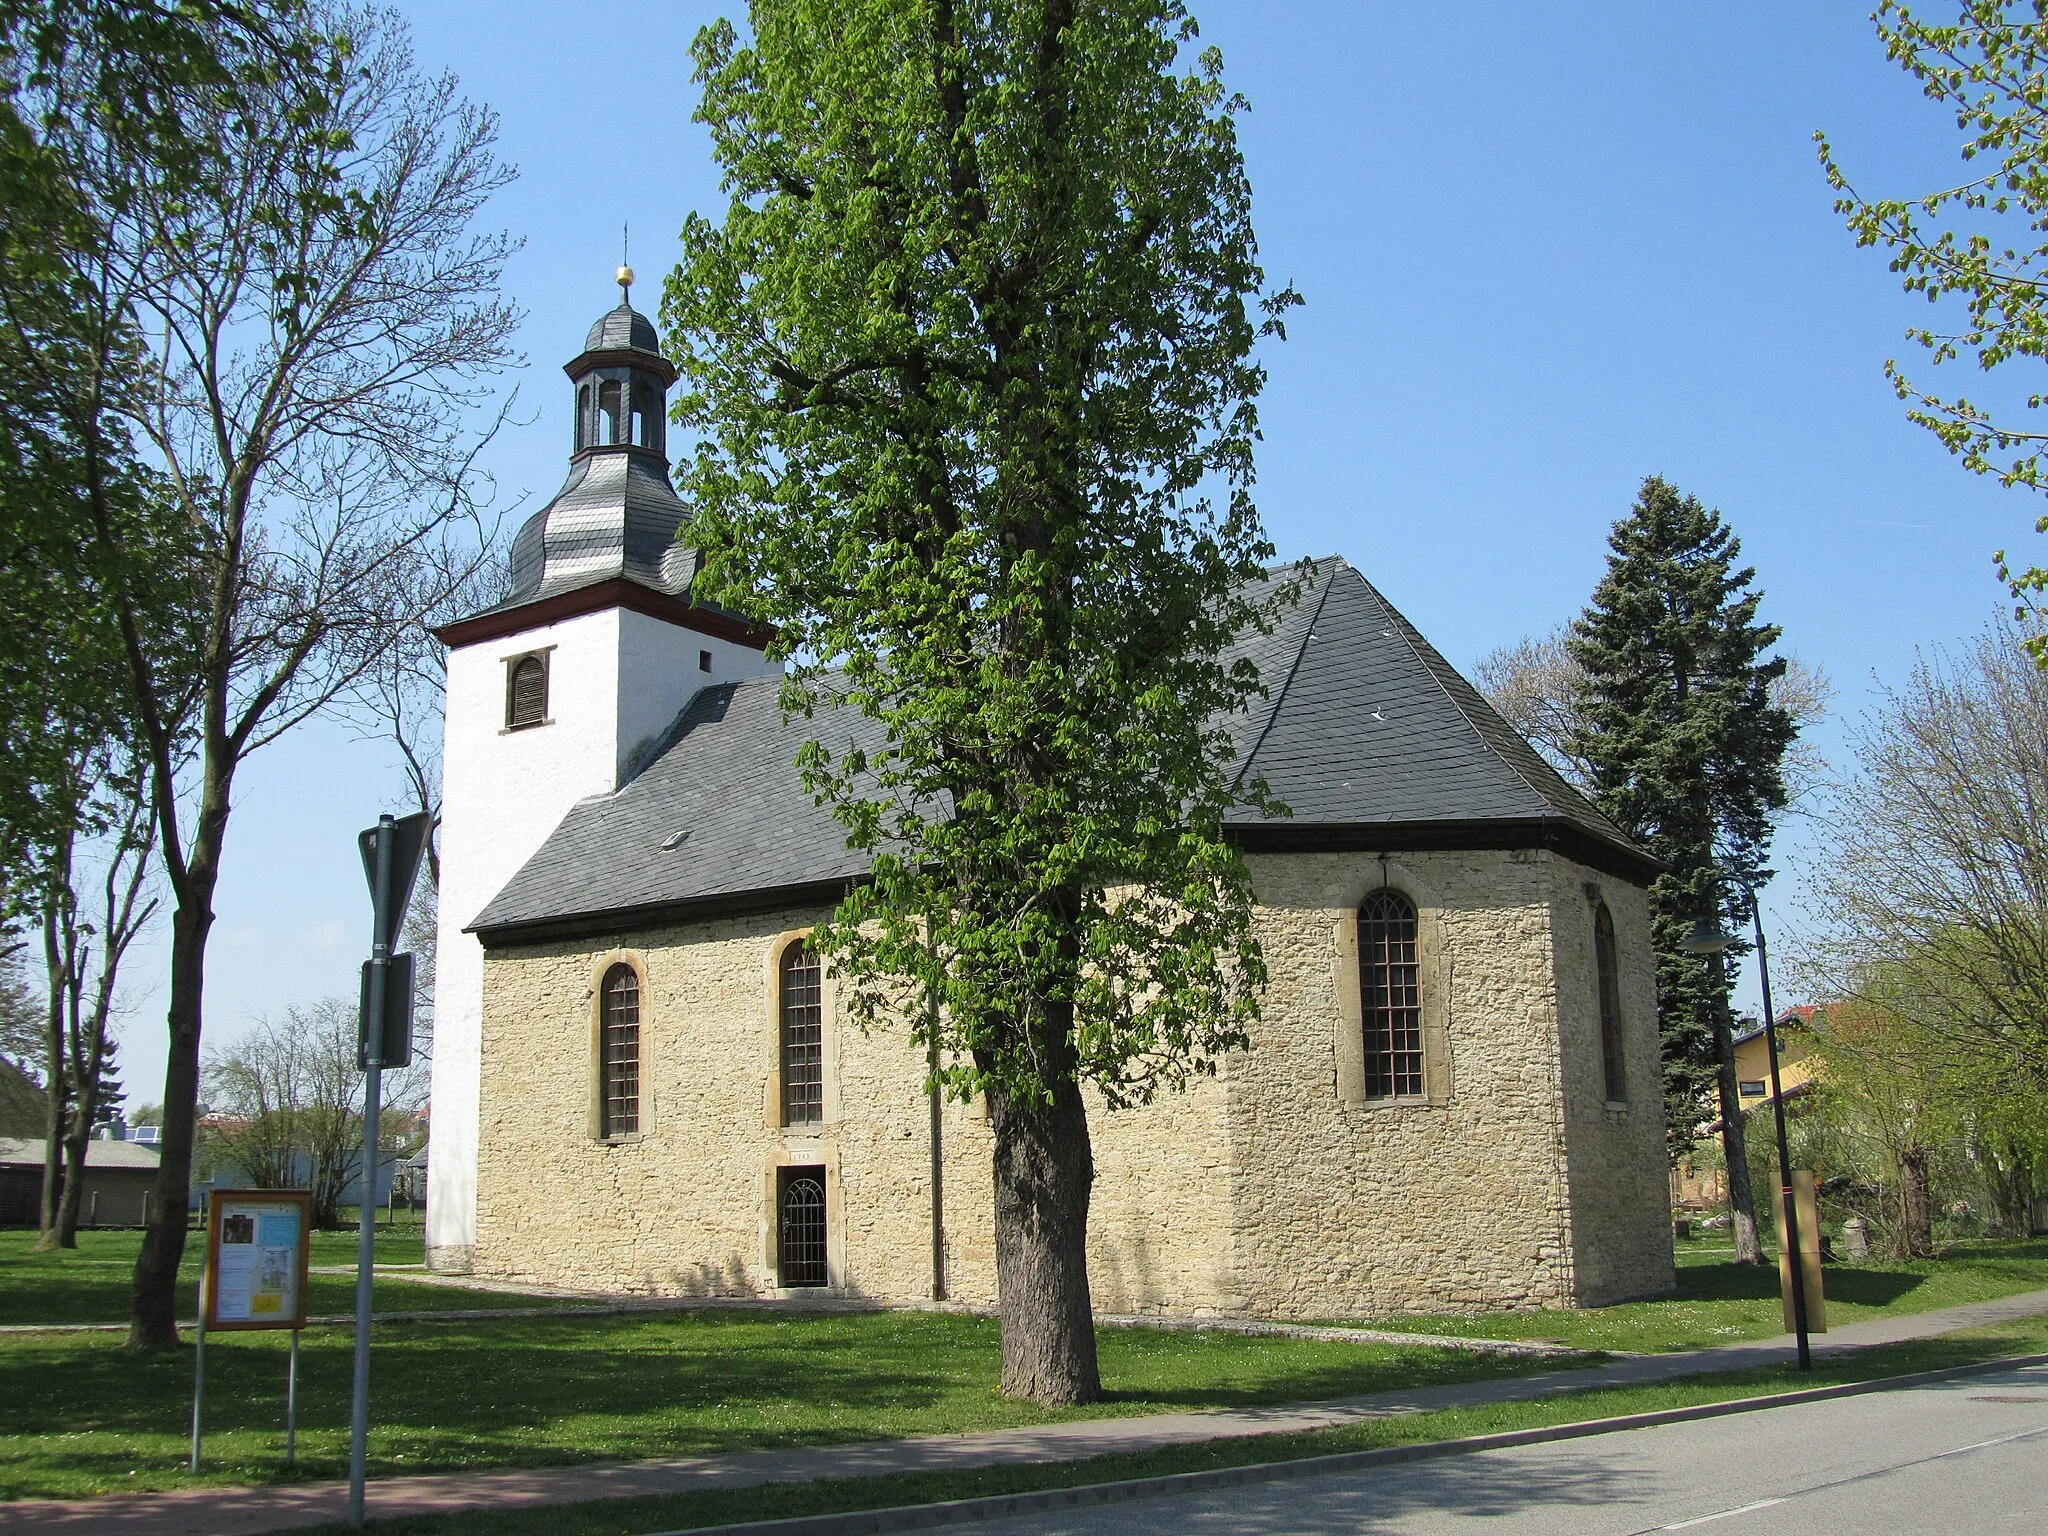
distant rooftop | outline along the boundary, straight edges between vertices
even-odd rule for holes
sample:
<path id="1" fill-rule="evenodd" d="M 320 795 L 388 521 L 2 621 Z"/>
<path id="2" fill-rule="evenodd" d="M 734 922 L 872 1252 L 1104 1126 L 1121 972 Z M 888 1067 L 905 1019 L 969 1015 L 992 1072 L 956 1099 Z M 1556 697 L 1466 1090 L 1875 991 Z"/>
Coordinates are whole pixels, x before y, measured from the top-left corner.
<path id="1" fill-rule="evenodd" d="M 154 1170 L 159 1166 L 159 1154 L 156 1148 L 126 1141 L 92 1140 L 87 1143 L 85 1163 L 88 1168 L 128 1168 Z M 32 1166 L 40 1169 L 44 1164 L 46 1141 L 42 1138 L 0 1138 L 0 1166 Z"/>

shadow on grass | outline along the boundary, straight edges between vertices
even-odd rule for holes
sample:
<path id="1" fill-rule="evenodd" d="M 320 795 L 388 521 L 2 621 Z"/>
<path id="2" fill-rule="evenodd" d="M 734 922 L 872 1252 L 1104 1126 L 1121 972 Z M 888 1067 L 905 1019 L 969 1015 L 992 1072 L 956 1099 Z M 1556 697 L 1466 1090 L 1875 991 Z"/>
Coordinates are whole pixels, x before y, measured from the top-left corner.
<path id="1" fill-rule="evenodd" d="M 1775 1300 L 1779 1299 L 1779 1273 L 1775 1261 L 1759 1265 L 1722 1265 L 1681 1268 L 1678 1273 L 1678 1295 L 1680 1299 L 1702 1301 Z M 1880 1308 L 1894 1304 L 1924 1284 L 1928 1277 L 1917 1273 L 1829 1265 L 1824 1272 L 1825 1292 L 1831 1301 Z"/>
<path id="2" fill-rule="evenodd" d="M 995 1395 L 1000 1333 L 994 1320 L 907 1314 L 816 1317 L 708 1313 L 620 1319 L 553 1319 L 382 1327 L 375 1333 L 372 1370 L 376 1475 L 724 1452 L 1042 1424 L 1054 1419 L 1292 1403 L 1516 1373 L 1531 1364 L 1451 1352 L 1211 1335 L 1105 1333 L 1100 1343 L 1108 1398 L 1091 1409 L 1052 1413 Z M 15 1493 L 134 1483 L 127 1475 L 139 1466 L 159 1477 L 177 1453 L 191 1393 L 191 1355 L 132 1356 L 107 1336 L 21 1336 L 0 1350 L 0 1433 L 14 1441 L 0 1456 L 0 1486 Z M 247 1334 L 208 1339 L 208 1470 L 218 1480 L 279 1480 L 285 1376 L 285 1337 Z M 337 1476 L 345 1464 L 351 1345 L 346 1329 L 305 1334 L 299 1379 L 300 1476 Z"/>
<path id="3" fill-rule="evenodd" d="M 125 1323 L 130 1313 L 134 1260 L 140 1237 L 126 1232 L 82 1232 L 77 1250 L 37 1253 L 32 1250 L 35 1233 L 0 1233 L 0 1325 L 68 1325 Z M 377 1275 L 375 1304 L 377 1311 L 473 1309 L 482 1310 L 551 1304 L 547 1298 L 406 1283 L 403 1278 Z M 355 1305 L 353 1276 L 315 1274 L 308 1279 L 308 1311 L 314 1315 L 350 1313 Z M 197 1278 L 202 1245 L 195 1233 L 187 1243 L 177 1294 L 177 1316 L 187 1319 L 196 1313 Z M 342 1261 L 320 1250 L 329 1233 L 315 1236 L 313 1263 L 354 1261 L 352 1248 Z M 390 1262 L 380 1247 L 378 1263 Z"/>

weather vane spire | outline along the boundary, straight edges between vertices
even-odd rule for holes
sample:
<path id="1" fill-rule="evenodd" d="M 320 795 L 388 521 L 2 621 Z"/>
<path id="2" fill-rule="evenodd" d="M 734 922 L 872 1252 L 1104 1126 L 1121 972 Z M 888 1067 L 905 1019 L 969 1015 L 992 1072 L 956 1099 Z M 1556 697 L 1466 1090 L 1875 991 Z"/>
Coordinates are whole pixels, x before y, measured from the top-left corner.
<path id="1" fill-rule="evenodd" d="M 630 287 L 634 279 L 633 271 L 628 263 L 630 232 L 629 222 L 622 224 L 622 260 L 614 278 L 622 290 L 622 303 L 630 304 Z"/>

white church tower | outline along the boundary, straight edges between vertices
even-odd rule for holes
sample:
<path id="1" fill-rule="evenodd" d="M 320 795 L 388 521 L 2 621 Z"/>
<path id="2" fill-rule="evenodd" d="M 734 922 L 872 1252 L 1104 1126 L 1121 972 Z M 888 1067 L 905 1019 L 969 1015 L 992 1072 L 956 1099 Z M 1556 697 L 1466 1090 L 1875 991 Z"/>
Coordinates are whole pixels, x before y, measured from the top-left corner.
<path id="1" fill-rule="evenodd" d="M 656 329 L 628 303 L 632 271 L 619 268 L 622 302 L 591 327 L 583 352 L 565 367 L 575 392 L 574 439 L 568 479 L 552 501 L 523 524 L 512 545 L 507 595 L 501 602 L 438 631 L 449 648 L 445 706 L 439 914 L 426 1244 L 430 1268 L 465 1273 L 473 1260 L 483 968 L 483 948 L 466 927 L 580 800 L 615 792 L 699 688 L 774 671 L 763 655 L 767 636 L 726 612 L 690 600 L 698 560 L 686 537 L 687 510 L 668 481 L 665 395 L 677 373 L 659 351 Z"/>

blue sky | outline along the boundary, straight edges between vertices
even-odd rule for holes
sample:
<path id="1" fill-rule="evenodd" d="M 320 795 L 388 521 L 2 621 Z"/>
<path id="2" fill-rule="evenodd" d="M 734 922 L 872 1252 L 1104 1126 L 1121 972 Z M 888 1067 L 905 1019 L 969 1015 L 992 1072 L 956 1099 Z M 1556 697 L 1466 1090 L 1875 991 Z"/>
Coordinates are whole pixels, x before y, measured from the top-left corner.
<path id="1" fill-rule="evenodd" d="M 1242 127 L 1267 271 L 1307 298 L 1270 358 L 1259 503 L 1282 555 L 1342 553 L 1459 664 L 1576 614 L 1602 571 L 1605 532 L 1646 474 L 1659 473 L 1722 509 L 1741 536 L 1787 648 L 1831 673 L 1844 717 L 1910 666 L 1915 649 L 1976 631 L 2000 604 L 1989 552 L 2031 549 L 2035 503 L 1969 476 L 1905 416 L 1881 372 L 1927 307 L 1902 295 L 1879 253 L 1856 249 L 1831 206 L 1810 135 L 1823 128 L 1867 191 L 1917 192 L 1957 179 L 1952 126 L 1882 54 L 1862 4 L 1277 4 L 1210 1 L 1193 8 L 1253 108 Z M 689 37 L 725 6 L 422 2 L 409 7 L 419 57 L 501 113 L 503 152 L 522 172 L 490 213 L 526 243 L 508 271 L 509 292 L 526 311 L 521 407 L 535 419 L 495 444 L 489 465 L 506 497 L 545 501 L 565 469 L 568 387 L 559 369 L 615 293 L 621 225 L 630 221 L 639 306 L 651 312 L 686 212 L 718 208 L 716 178 L 691 112 Z M 255 1013 L 352 989 L 370 917 L 352 836 L 401 793 L 386 752 L 318 723 L 252 760 L 239 781 L 208 971 L 207 1038 L 228 1039 Z M 132 961 L 138 986 L 123 1046 L 132 1103 L 161 1096 L 161 945 Z"/>

